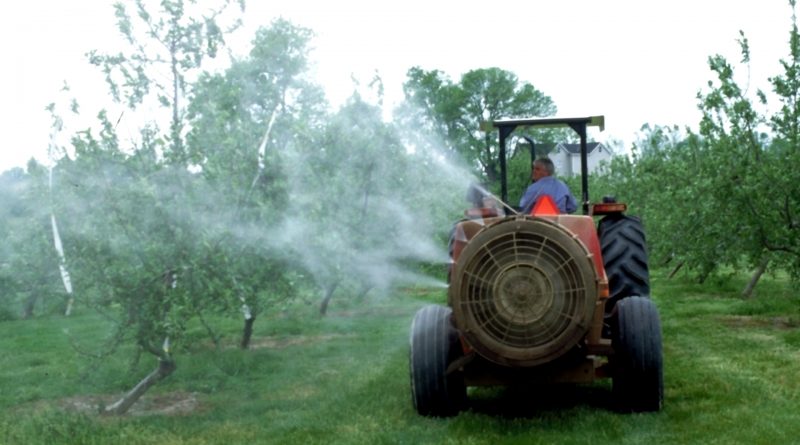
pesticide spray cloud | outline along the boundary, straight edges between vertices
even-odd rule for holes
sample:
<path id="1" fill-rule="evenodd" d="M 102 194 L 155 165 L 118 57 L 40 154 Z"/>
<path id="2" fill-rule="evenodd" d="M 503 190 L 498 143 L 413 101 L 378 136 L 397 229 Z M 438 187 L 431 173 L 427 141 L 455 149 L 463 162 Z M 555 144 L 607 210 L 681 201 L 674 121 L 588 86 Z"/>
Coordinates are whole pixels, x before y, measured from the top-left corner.
<path id="1" fill-rule="evenodd" d="M 283 282 L 311 284 L 320 291 L 377 296 L 388 295 L 391 288 L 402 286 L 446 287 L 442 279 L 449 260 L 446 245 L 451 226 L 464 213 L 466 191 L 476 179 L 465 168 L 435 148 L 435 143 L 408 151 L 397 131 L 381 121 L 378 110 L 359 104 L 340 112 L 321 134 L 308 138 L 278 137 L 259 136 L 258 154 L 250 170 L 238 180 L 224 184 L 218 179 L 177 167 L 167 167 L 136 157 L 102 159 L 105 155 L 60 161 L 52 187 L 53 211 L 59 217 L 56 247 L 70 259 L 70 286 L 80 290 L 77 297 L 112 295 L 122 298 L 119 286 L 129 290 L 132 299 L 143 292 L 142 283 L 151 283 L 164 273 L 177 278 L 177 290 L 193 294 L 217 285 L 232 287 L 232 302 L 247 314 L 260 311 L 249 297 L 263 291 L 283 273 L 272 270 L 289 264 L 296 276 Z M 244 255 L 253 259 L 251 266 L 236 265 L 236 271 L 224 271 Z M 263 198 L 279 189 L 285 191 L 285 201 Z M 279 293 L 286 289 L 276 285 L 268 292 Z M 268 129 L 276 122 L 273 114 Z"/>
<path id="2" fill-rule="evenodd" d="M 314 129 L 294 130 L 290 116 L 281 116 L 278 106 L 268 108 L 260 134 L 249 134 L 255 144 L 243 143 L 243 135 L 228 135 L 238 143 L 230 146 L 208 147 L 210 155 L 195 170 L 165 165 L 142 146 L 126 155 L 115 145 L 56 162 L 59 176 L 52 190 L 73 284 L 84 293 L 121 295 L 118 286 L 132 289 L 163 274 L 176 275 L 179 289 L 196 293 L 205 287 L 230 286 L 240 310 L 259 311 L 247 297 L 261 292 L 283 273 L 274 269 L 288 265 L 320 290 L 385 295 L 392 286 L 444 287 L 443 276 L 449 260 L 446 245 L 451 226 L 464 213 L 466 191 L 476 180 L 467 168 L 437 148 L 441 146 L 383 121 L 381 109 L 356 98 L 333 114 L 318 118 Z M 197 136 L 198 141 L 213 140 L 216 135 L 211 127 L 198 125 Z M 251 266 L 236 265 L 233 272 L 222 271 L 246 256 Z M 274 286 L 269 292 L 281 293 L 281 286 Z M 303 279 L 283 279 L 290 285 Z M 408 148 L 408 140 L 413 140 L 414 150 Z M 80 246 L 81 254 L 72 253 Z"/>
<path id="3" fill-rule="evenodd" d="M 420 264 L 426 264 L 432 270 L 444 271 L 449 260 L 446 249 L 446 239 L 452 224 L 463 210 L 465 190 L 474 179 L 465 169 L 447 161 L 446 157 L 433 148 L 411 152 L 403 145 L 395 132 L 377 133 L 374 128 L 387 126 L 374 117 L 375 111 L 361 105 L 343 109 L 329 130 L 336 137 L 322 137 L 324 143 L 311 147 L 292 144 L 282 156 L 289 186 L 289 207 L 274 240 L 276 249 L 292 253 L 314 277 L 317 285 L 329 290 L 338 286 L 348 287 L 359 293 L 373 289 L 384 295 L 390 287 L 411 285 L 445 287 L 443 280 L 425 273 Z"/>

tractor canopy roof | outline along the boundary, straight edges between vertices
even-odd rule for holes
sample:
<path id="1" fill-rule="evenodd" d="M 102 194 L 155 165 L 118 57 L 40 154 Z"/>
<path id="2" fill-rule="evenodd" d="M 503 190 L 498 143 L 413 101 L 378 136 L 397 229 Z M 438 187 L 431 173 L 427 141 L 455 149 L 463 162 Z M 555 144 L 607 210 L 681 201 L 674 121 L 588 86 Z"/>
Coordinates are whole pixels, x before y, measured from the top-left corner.
<path id="1" fill-rule="evenodd" d="M 582 188 L 581 199 L 584 214 L 588 214 L 589 199 L 588 188 L 587 143 L 587 127 L 599 127 L 600 132 L 604 130 L 605 120 L 603 115 L 573 118 L 539 118 L 505 119 L 484 122 L 480 125 L 482 130 L 488 132 L 499 129 L 499 156 L 501 179 L 501 198 L 505 203 L 508 197 L 507 184 L 506 155 L 506 138 L 518 128 L 571 128 L 580 136 L 581 184 Z"/>

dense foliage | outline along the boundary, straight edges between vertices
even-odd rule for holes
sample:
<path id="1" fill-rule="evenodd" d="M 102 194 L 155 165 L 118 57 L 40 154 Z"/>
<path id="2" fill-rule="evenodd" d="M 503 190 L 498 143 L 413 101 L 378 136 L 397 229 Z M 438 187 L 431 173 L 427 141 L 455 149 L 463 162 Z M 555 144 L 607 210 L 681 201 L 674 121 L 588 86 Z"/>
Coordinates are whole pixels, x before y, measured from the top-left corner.
<path id="1" fill-rule="evenodd" d="M 652 258 L 657 264 L 670 263 L 674 269 L 682 267 L 692 271 L 701 280 L 723 270 L 750 268 L 754 270 L 753 278 L 744 292 L 749 297 L 758 279 L 765 271 L 784 269 L 796 277 L 800 274 L 800 237 L 798 233 L 798 218 L 800 214 L 800 184 L 798 138 L 800 111 L 797 96 L 800 91 L 800 39 L 794 19 L 790 33 L 788 57 L 781 61 L 784 72 L 770 79 L 777 106 L 773 112 L 767 111 L 767 94 L 761 91 L 748 96 L 748 85 L 739 83 L 734 66 L 720 55 L 709 57 L 709 66 L 715 78 L 698 95 L 698 105 L 703 114 L 698 133 L 660 126 L 643 128 L 643 138 L 634 145 L 632 158 L 614 158 L 605 175 L 598 179 L 599 187 L 613 191 L 645 219 Z M 745 69 L 751 58 L 746 36 L 740 34 L 741 64 Z"/>
<path id="2" fill-rule="evenodd" d="M 90 54 L 90 62 L 105 71 L 112 99 L 143 119 L 140 131 L 133 140 L 121 139 L 106 110 L 99 110 L 96 125 L 70 135 L 69 147 L 53 147 L 57 156 L 49 170 L 33 160 L 25 170 L 15 169 L 0 174 L 0 320 L 63 311 L 68 302 L 59 267 L 68 269 L 79 307 L 97 309 L 112 325 L 106 344 L 90 354 L 98 359 L 125 346 L 175 368 L 174 354 L 191 347 L 196 338 L 186 334 L 189 324 L 200 325 L 215 345 L 221 336 L 215 322 L 220 316 L 244 320 L 241 345 L 247 347 L 255 320 L 300 299 L 318 304 L 323 315 L 335 294 L 361 301 L 369 294 L 388 295 L 389 288 L 421 282 L 442 284 L 436 277 L 421 276 L 419 271 L 444 271 L 446 238 L 452 222 L 460 216 L 469 182 L 485 182 L 495 189 L 499 173 L 496 134 L 481 131 L 482 120 L 555 114 L 553 99 L 498 67 L 472 70 L 455 83 L 441 72 L 410 68 L 405 88 L 407 101 L 397 111 L 395 122 L 386 122 L 379 104 L 370 101 L 357 91 L 336 111 L 308 76 L 310 31 L 280 19 L 257 31 L 248 55 L 233 59 L 221 70 L 206 70 L 202 62 L 219 54 L 229 27 L 219 23 L 230 1 L 204 16 L 182 1 L 162 2 L 159 10 L 137 0 L 134 19 L 121 4 L 116 8 L 119 27 L 131 47 L 117 55 Z M 615 157 L 603 173 L 591 178 L 592 199 L 614 194 L 645 220 L 653 264 L 669 263 L 693 272 L 703 279 L 725 267 L 785 270 L 800 278 L 800 174 L 795 167 L 800 164 L 800 36 L 793 22 L 789 57 L 783 61 L 784 72 L 770 80 L 781 107 L 773 114 L 757 111 L 767 96 L 759 92 L 753 101 L 736 81 L 733 67 L 720 55 L 708 59 L 715 78 L 697 98 L 704 115 L 697 134 L 663 126 L 646 127 L 629 156 Z M 510 190 L 522 191 L 531 163 L 519 139 L 508 154 Z M 149 98 L 170 111 L 163 120 L 139 108 Z M 61 259 L 53 249 L 56 219 L 66 255 Z M 743 64 L 749 62 L 749 47 L 742 35 Z M 168 66 L 168 81 L 161 82 L 159 66 Z M 551 141 L 562 134 L 546 133 L 537 143 Z"/>
<path id="3" fill-rule="evenodd" d="M 492 185 L 500 178 L 497 134 L 483 130 L 481 123 L 506 118 L 542 117 L 555 115 L 556 106 L 552 99 L 529 83 L 520 81 L 513 73 L 498 68 L 478 69 L 465 73 L 458 83 L 454 83 L 443 73 L 437 70 L 427 71 L 415 66 L 409 70 L 404 88 L 408 103 L 398 111 L 404 125 L 420 129 L 430 137 L 439 139 L 449 151 L 460 154 L 477 168 L 482 179 Z"/>
<path id="4" fill-rule="evenodd" d="M 68 297 L 60 281 L 61 267 L 68 271 L 78 307 L 95 309 L 111 322 L 105 345 L 89 349 L 81 338 L 73 339 L 78 349 L 99 360 L 119 350 L 131 350 L 155 358 L 159 366 L 109 411 L 122 413 L 143 391 L 175 371 L 177 355 L 201 339 L 185 335 L 189 325 L 200 324 L 214 345 L 222 338 L 215 321 L 221 315 L 244 320 L 241 345 L 247 348 L 256 318 L 266 313 L 276 313 L 295 298 L 318 302 L 323 315 L 335 293 L 362 300 L 369 291 L 383 297 L 391 287 L 439 279 L 419 276 L 419 261 L 444 269 L 445 249 L 434 240 L 446 233 L 463 203 L 446 192 L 431 196 L 429 189 L 465 191 L 470 173 L 455 170 L 443 176 L 443 161 L 431 147 L 409 154 L 397 128 L 383 121 L 382 110 L 356 93 L 340 110 L 331 111 L 319 87 L 307 78 L 307 55 L 312 32 L 280 19 L 257 31 L 249 55 L 233 59 L 224 71 L 202 70 L 202 61 L 217 54 L 224 38 L 217 21 L 227 2 L 207 16 L 193 16 L 193 2 L 162 2 L 157 9 L 137 1 L 137 15 L 131 18 L 123 5 L 116 6 L 119 27 L 132 49 L 114 56 L 89 53 L 90 62 L 105 71 L 113 100 L 144 121 L 139 135 L 123 140 L 105 110 L 99 110 L 96 125 L 70 135 L 69 147 L 53 147 L 54 163 L 49 170 L 33 161 L 26 172 L 19 169 L 3 173 L 3 244 L 0 279 L 4 285 L 3 318 L 34 315 L 37 301 L 59 301 L 55 308 L 62 313 Z M 169 110 L 167 126 L 143 104 L 150 95 Z M 63 261 L 53 248 L 56 219 L 65 253 Z M 169 82 L 159 84 L 159 64 L 169 67 Z M 148 31 L 137 33 L 134 21 Z"/>

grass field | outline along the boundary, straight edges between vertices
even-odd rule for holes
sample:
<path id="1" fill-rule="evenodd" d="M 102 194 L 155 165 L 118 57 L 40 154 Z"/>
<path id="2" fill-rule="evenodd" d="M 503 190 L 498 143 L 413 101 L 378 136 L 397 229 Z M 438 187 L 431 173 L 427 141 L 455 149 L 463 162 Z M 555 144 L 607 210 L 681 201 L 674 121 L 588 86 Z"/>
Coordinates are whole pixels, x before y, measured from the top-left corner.
<path id="1" fill-rule="evenodd" d="M 620 414 L 611 409 L 609 381 L 588 385 L 519 390 L 493 389 L 470 390 L 470 408 L 453 419 L 433 419 L 416 416 L 410 401 L 407 357 L 409 326 L 415 310 L 427 303 L 445 301 L 444 291 L 405 291 L 358 306 L 334 301 L 329 317 L 317 318 L 314 307 L 302 306 L 257 320 L 253 348 L 245 352 L 234 347 L 239 324 L 230 323 L 226 342 L 232 346 L 216 350 L 206 341 L 178 354 L 178 371 L 144 397 L 130 414 L 120 418 L 98 416 L 96 405 L 111 402 L 155 366 L 146 355 L 135 365 L 129 350 L 96 364 L 75 353 L 70 338 L 89 351 L 101 343 L 108 329 L 93 313 L 81 312 L 67 319 L 57 316 L 0 323 L 0 348 L 4 351 L 0 377 L 0 444 L 267 444 L 271 443 L 414 444 L 800 444 L 800 300 L 783 280 L 766 278 L 759 286 L 757 298 L 745 302 L 737 296 L 745 277 L 734 277 L 700 285 L 653 274 L 653 296 L 662 315 L 665 362 L 665 406 L 660 413 Z"/>

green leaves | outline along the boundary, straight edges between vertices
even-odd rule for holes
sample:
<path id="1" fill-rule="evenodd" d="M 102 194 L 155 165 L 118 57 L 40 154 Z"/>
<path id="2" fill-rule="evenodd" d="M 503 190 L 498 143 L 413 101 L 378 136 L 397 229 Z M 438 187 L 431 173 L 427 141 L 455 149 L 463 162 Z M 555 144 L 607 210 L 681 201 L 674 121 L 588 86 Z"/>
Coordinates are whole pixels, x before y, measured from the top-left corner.
<path id="1" fill-rule="evenodd" d="M 658 263 L 673 260 L 696 272 L 701 279 L 725 266 L 740 268 L 769 263 L 770 267 L 786 267 L 794 276 L 800 276 L 800 232 L 796 231 L 800 209 L 800 175 L 796 167 L 799 163 L 800 117 L 797 98 L 800 94 L 800 72 L 796 55 L 797 27 L 793 22 L 790 40 L 789 60 L 783 60 L 784 73 L 770 79 L 780 104 L 777 113 L 768 114 L 765 107 L 767 96 L 760 91 L 748 96 L 748 86 L 738 84 L 735 68 L 721 55 L 709 57 L 709 66 L 715 77 L 706 90 L 698 94 L 699 107 L 703 114 L 698 134 L 682 135 L 678 128 L 644 127 L 644 136 L 634 147 L 633 162 L 617 159 L 611 163 L 609 175 L 599 180 L 622 200 L 628 202 L 632 211 L 644 217 L 652 258 Z M 751 55 L 746 36 L 740 33 L 741 63 L 748 63 Z"/>
<path id="2" fill-rule="evenodd" d="M 459 154 L 486 180 L 492 182 L 499 178 L 499 172 L 497 140 L 480 131 L 480 122 L 506 118 L 554 115 L 556 108 L 551 99 L 528 83 L 521 83 L 513 73 L 497 68 L 475 69 L 462 75 L 459 83 L 454 83 L 442 72 L 435 70 L 427 72 L 417 67 L 409 69 L 404 87 L 406 102 L 399 111 L 399 119 L 405 126 L 421 129 L 446 144 L 447 149 Z"/>
<path id="3" fill-rule="evenodd" d="M 160 2 L 157 7 L 142 0 L 137 0 L 135 4 L 136 14 L 133 18 L 128 12 L 125 4 L 120 2 L 114 5 L 118 28 L 130 47 L 117 54 L 103 54 L 93 51 L 87 54 L 89 61 L 103 71 L 110 92 L 115 101 L 124 103 L 133 110 L 145 103 L 152 96 L 158 106 L 170 109 L 171 117 L 169 144 L 164 153 L 166 160 L 179 165 L 186 165 L 188 158 L 184 148 L 185 107 L 184 101 L 189 83 L 197 73 L 206 57 L 215 57 L 223 44 L 225 35 L 238 27 L 238 19 L 224 31 L 219 22 L 230 1 L 225 0 L 211 10 L 199 9 L 194 1 L 174 0 Z"/>

